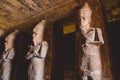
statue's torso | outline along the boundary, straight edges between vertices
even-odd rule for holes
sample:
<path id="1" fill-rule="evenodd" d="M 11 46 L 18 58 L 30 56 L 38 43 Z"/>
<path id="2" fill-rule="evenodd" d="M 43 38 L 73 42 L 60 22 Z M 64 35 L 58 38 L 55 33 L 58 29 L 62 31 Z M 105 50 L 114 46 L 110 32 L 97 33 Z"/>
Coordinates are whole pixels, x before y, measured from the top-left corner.
<path id="1" fill-rule="evenodd" d="M 99 45 L 93 44 L 86 43 L 88 42 L 86 41 L 94 42 L 95 40 L 96 31 L 94 30 L 97 28 L 91 28 L 86 34 L 85 32 L 85 37 L 84 35 L 85 39 L 86 39 L 84 44 L 82 45 L 84 53 L 90 55 L 97 55 L 98 52 L 99 54 Z"/>
<path id="2" fill-rule="evenodd" d="M 3 58 L 2 56 L 3 60 L 4 61 L 9 61 L 13 60 L 15 55 L 14 48 L 12 48 L 4 52 L 3 53 Z"/>

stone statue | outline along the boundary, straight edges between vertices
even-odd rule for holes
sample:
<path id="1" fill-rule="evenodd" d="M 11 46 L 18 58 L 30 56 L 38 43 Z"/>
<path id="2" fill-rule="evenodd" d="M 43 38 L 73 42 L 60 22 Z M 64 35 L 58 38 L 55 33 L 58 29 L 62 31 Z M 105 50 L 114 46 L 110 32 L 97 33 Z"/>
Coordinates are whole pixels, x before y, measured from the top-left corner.
<path id="1" fill-rule="evenodd" d="M 83 56 L 82 56 L 80 68 L 83 74 L 82 80 L 88 80 L 88 75 L 91 79 L 92 77 L 92 80 L 101 80 L 101 70 L 102 72 L 101 65 L 102 67 L 101 62 L 100 51 L 100 47 L 103 43 L 104 44 L 102 33 L 101 29 L 99 28 L 94 28 L 90 26 L 91 20 L 91 16 L 92 12 L 87 3 L 85 3 L 85 4 L 80 10 L 79 16 L 80 15 L 81 24 L 79 28 L 81 29 L 81 32 L 84 38 L 85 38 L 85 42 L 82 46 L 83 52 Z"/>
<path id="2" fill-rule="evenodd" d="M 30 62 L 28 72 L 28 77 L 29 79 L 27 80 L 45 80 L 44 74 L 45 60 L 47 53 L 48 49 L 48 45 L 47 41 L 43 41 L 44 32 L 45 26 L 45 20 L 43 20 L 38 24 L 37 24 L 33 30 L 33 43 L 34 45 L 30 47 L 30 49 L 26 56 L 26 59 L 30 60 Z"/>
<path id="3" fill-rule="evenodd" d="M 4 51 L 0 62 L 2 65 L 0 66 L 2 66 L 0 70 L 1 76 L 1 80 L 12 80 L 10 79 L 11 77 L 12 64 L 15 54 L 14 46 L 14 42 L 17 32 L 18 34 L 18 30 L 15 30 L 15 31 L 8 35 L 5 39 L 5 51 Z"/>

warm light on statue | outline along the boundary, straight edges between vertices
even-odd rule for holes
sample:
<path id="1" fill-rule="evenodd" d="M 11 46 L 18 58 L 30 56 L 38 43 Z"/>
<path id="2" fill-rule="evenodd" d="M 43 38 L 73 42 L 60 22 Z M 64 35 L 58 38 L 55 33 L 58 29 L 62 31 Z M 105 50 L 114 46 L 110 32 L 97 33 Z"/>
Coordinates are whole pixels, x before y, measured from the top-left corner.
<path id="1" fill-rule="evenodd" d="M 83 80 L 88 80 L 88 76 L 89 76 L 93 79 L 91 80 L 103 80 L 101 79 L 102 71 L 101 73 L 102 69 L 101 61 L 100 52 L 100 47 L 103 43 L 104 44 L 102 33 L 101 29 L 99 28 L 95 28 L 90 26 L 91 20 L 91 16 L 92 12 L 87 3 L 85 3 L 85 4 L 80 10 L 80 14 L 81 24 L 79 28 L 81 29 L 81 33 L 85 39 L 85 43 L 82 46 L 83 52 L 83 56 L 82 56 L 80 68 L 83 74 L 82 79 Z M 96 40 L 96 37 L 98 37 L 98 40 Z"/>
<path id="2" fill-rule="evenodd" d="M 37 24 L 33 30 L 33 41 L 34 45 L 32 46 L 31 47 L 31 48 L 27 54 L 26 57 L 26 59 L 30 60 L 29 68 L 28 73 L 28 75 L 29 79 L 27 80 L 45 80 L 45 74 L 44 76 L 45 71 L 44 73 L 45 64 L 45 60 L 47 53 L 48 49 L 48 45 L 47 41 L 43 41 L 44 32 L 45 26 L 45 20 L 42 20 L 41 22 Z"/>

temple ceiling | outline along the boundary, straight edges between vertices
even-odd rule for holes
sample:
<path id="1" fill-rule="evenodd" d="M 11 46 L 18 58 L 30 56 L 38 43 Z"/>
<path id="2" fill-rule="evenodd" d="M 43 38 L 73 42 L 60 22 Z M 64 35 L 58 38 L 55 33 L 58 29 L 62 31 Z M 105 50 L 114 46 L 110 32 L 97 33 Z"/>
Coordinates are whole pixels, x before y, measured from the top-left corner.
<path id="1" fill-rule="evenodd" d="M 62 17 L 66 16 L 72 12 L 74 11 L 72 10 L 74 10 L 80 6 L 80 5 L 78 1 L 80 0 L 0 0 L 0 28 L 9 29 L 9 28 L 13 28 L 17 26 L 17 28 L 20 28 L 22 26 L 28 26 L 34 24 L 38 22 L 42 19 L 44 18 L 48 20 L 49 21 L 53 21 Z M 103 2 L 105 7 L 105 11 L 107 15 L 107 18 L 109 22 L 111 21 L 118 20 L 120 16 L 119 13 L 120 15 L 120 7 L 119 9 L 120 1 L 118 0 L 114 0 L 114 3 L 113 0 L 104 0 Z"/>
<path id="2" fill-rule="evenodd" d="M 16 26 L 27 26 L 38 22 L 42 19 L 44 18 L 48 20 L 48 21 L 52 21 L 64 16 L 65 16 L 72 12 L 75 8 L 79 6 L 79 3 L 77 1 L 73 0 L 0 0 L 0 27 L 5 29 L 14 28 Z"/>

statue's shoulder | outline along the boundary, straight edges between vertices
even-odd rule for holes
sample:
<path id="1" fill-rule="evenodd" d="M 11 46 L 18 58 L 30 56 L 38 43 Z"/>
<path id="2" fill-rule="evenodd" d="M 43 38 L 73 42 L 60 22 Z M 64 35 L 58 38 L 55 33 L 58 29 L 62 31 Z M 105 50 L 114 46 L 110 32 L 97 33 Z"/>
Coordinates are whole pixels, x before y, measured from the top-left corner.
<path id="1" fill-rule="evenodd" d="M 96 29 L 98 33 L 102 33 L 102 32 L 101 28 L 96 28 Z"/>
<path id="2" fill-rule="evenodd" d="M 91 27 L 90 30 L 95 30 L 97 28 Z"/>
<path id="3" fill-rule="evenodd" d="M 102 29 L 100 28 L 95 28 L 95 29 L 100 31 Z"/>
<path id="4" fill-rule="evenodd" d="M 89 30 L 94 31 L 100 31 L 101 33 L 101 28 L 92 28 Z"/>
<path id="5" fill-rule="evenodd" d="M 48 46 L 48 42 L 46 41 L 42 41 L 42 46 Z"/>

